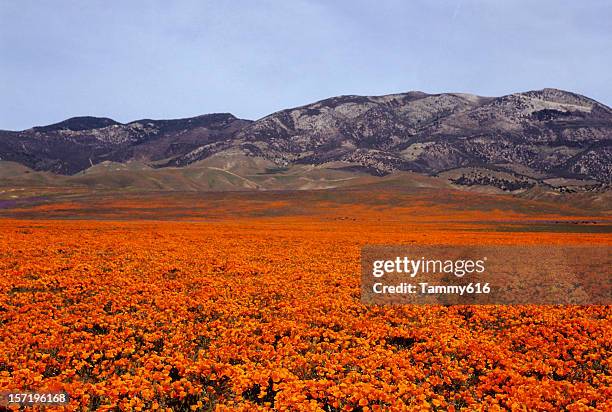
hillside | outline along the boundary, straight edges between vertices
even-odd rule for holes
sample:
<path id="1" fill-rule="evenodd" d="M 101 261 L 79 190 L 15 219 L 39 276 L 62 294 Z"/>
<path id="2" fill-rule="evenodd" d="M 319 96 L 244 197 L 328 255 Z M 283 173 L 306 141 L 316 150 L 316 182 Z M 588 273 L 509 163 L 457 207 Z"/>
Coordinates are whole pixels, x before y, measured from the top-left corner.
<path id="1" fill-rule="evenodd" d="M 568 191 L 578 187 L 597 190 L 612 183 L 612 109 L 587 97 L 556 89 L 546 89 L 496 97 L 486 97 L 456 93 L 432 94 L 413 92 L 381 96 L 341 96 L 274 113 L 256 121 L 244 120 L 227 113 L 172 120 L 140 120 L 124 124 L 105 118 L 77 117 L 56 124 L 19 131 L 0 131 L 0 161 L 22 164 L 34 172 L 49 172 L 74 177 L 58 180 L 69 184 L 87 179 L 77 177 L 84 174 L 99 180 L 101 174 L 146 175 L 146 181 L 156 170 L 167 169 L 167 174 L 189 175 L 187 188 L 199 188 L 214 175 L 222 174 L 221 180 L 240 180 L 230 188 L 267 188 L 244 174 L 280 176 L 315 170 L 327 180 L 380 176 L 401 171 L 408 171 L 441 177 L 459 186 L 489 186 L 508 191 L 526 190 L 541 184 Z M 110 168 L 109 164 L 137 164 L 143 167 Z M 205 170 L 199 177 L 186 168 Z M 297 178 L 295 188 L 307 186 Z M 13 173 L 10 177 L 11 183 L 20 178 Z M 6 173 L 0 173 L 0 181 L 6 181 Z M 291 188 L 292 182 L 279 186 Z"/>

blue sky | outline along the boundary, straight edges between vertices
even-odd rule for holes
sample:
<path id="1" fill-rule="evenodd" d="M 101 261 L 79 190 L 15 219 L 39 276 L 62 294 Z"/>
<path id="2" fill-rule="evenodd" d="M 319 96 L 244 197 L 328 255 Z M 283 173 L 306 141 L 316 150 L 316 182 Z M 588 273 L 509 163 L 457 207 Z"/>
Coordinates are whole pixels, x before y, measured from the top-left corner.
<path id="1" fill-rule="evenodd" d="M 81 115 L 105 116 L 124 122 L 142 118 L 177 118 L 213 112 L 231 112 L 239 117 L 255 119 L 275 111 L 340 94 L 383 94 L 414 90 L 429 92 L 468 92 L 491 96 L 547 87 L 556 87 L 581 93 L 610 105 L 612 95 L 612 1 L 384 1 L 96 1 L 54 1 L 0 0 L 0 129 L 23 129 Z"/>

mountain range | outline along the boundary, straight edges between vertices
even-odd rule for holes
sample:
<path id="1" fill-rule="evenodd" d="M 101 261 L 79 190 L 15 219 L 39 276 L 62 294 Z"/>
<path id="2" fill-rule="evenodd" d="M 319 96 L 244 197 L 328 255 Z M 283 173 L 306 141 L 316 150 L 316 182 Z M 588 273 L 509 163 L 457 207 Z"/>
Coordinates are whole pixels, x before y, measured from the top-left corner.
<path id="1" fill-rule="evenodd" d="M 410 172 L 443 178 L 458 186 L 488 186 L 507 191 L 519 191 L 542 185 L 559 190 L 598 190 L 612 184 L 612 108 L 587 97 L 555 88 L 486 98 L 462 93 L 427 94 L 419 91 L 381 96 L 340 96 L 277 112 L 255 121 L 240 119 L 228 113 L 208 114 L 191 118 L 168 120 L 143 119 L 123 124 L 108 118 L 76 117 L 55 124 L 18 131 L 0 131 L 0 183 L 27 183 L 105 185 L 105 179 L 127 187 L 135 183 L 134 174 L 163 188 L 168 176 L 191 189 L 198 189 L 220 179 L 233 182 L 228 188 L 303 188 L 306 181 L 309 187 L 331 187 L 356 177 L 370 178 L 401 172 Z M 278 186 L 283 179 L 290 183 Z"/>

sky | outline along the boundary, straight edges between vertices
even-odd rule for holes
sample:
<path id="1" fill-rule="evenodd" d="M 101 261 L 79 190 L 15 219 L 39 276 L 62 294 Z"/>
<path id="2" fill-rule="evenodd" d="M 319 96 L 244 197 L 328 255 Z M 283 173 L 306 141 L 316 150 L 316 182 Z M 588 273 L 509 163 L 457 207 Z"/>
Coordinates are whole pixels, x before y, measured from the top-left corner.
<path id="1" fill-rule="evenodd" d="M 187 117 L 214 112 L 230 112 L 240 118 L 257 119 L 275 111 L 343 94 L 378 95 L 418 90 L 430 93 L 465 92 L 488 96 L 552 87 L 575 91 L 612 106 L 612 1 L 425 0 L 245 1 L 84 1 L 0 0 L 0 129 L 19 130 L 84 115 L 107 117 L 123 122 L 144 118 L 162 119 Z"/>

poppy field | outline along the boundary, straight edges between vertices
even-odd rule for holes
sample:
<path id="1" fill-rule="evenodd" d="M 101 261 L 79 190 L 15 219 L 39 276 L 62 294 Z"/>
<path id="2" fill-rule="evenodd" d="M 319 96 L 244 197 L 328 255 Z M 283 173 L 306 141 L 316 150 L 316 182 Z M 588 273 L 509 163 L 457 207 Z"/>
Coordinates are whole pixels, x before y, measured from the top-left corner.
<path id="1" fill-rule="evenodd" d="M 71 399 L 67 405 L 48 406 L 44 410 L 176 410 L 193 411 L 274 410 L 286 411 L 517 410 L 612 410 L 612 312 L 609 306 L 366 306 L 360 302 L 360 248 L 366 244 L 590 244 L 611 245 L 612 239 L 608 230 L 527 230 L 514 222 L 526 214 L 495 211 L 437 214 L 434 207 L 418 206 L 390 211 L 343 207 L 327 214 L 307 215 L 293 212 L 227 218 L 221 207 L 214 219 L 95 219 L 2 218 L 0 224 L 0 391 L 66 392 Z M 45 206 L 47 212 L 66 213 L 74 209 Z"/>

